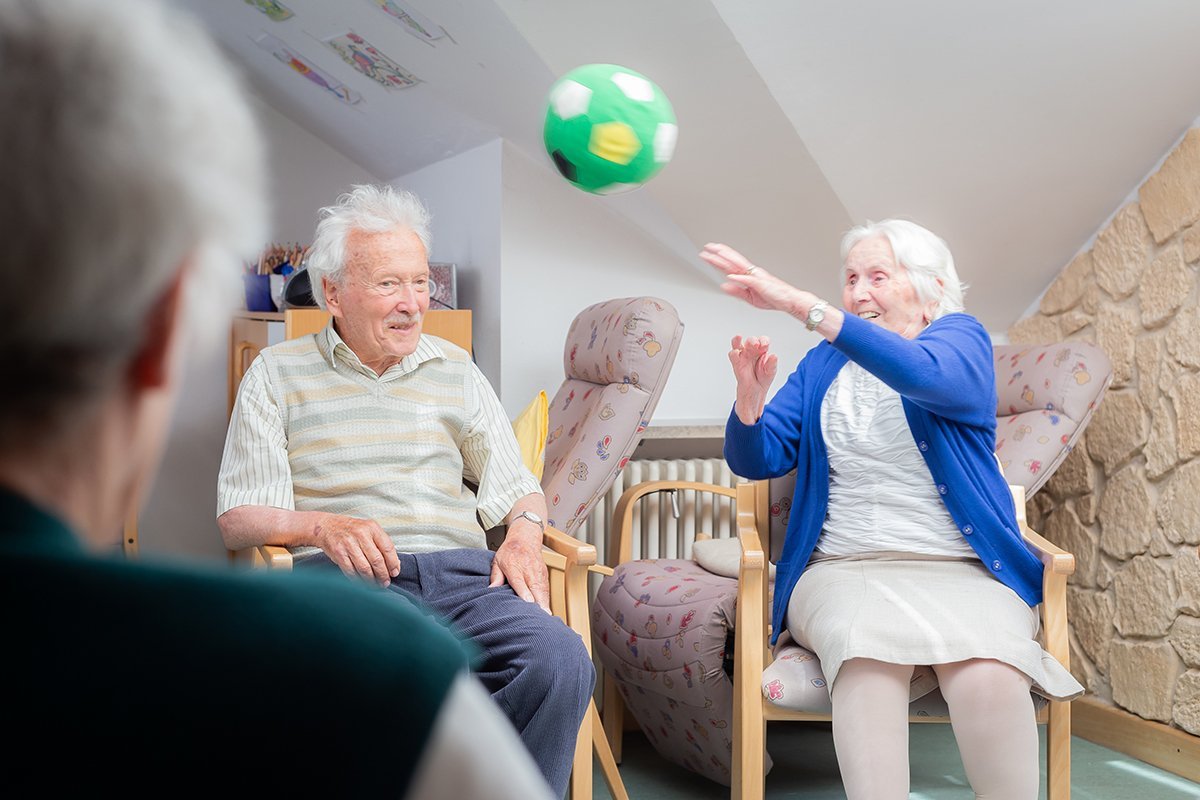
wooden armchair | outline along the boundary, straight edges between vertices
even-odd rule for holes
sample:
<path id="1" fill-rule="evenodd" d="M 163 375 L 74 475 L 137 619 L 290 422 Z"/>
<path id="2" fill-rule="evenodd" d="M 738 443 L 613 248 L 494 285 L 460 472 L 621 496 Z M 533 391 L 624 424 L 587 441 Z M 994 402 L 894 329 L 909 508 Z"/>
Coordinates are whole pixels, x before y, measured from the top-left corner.
<path id="1" fill-rule="evenodd" d="M 762 673 L 773 664 L 769 642 L 769 564 L 781 548 L 793 500 L 794 478 L 787 476 L 731 488 L 662 480 L 629 488 L 618 503 L 608 552 L 619 557 L 614 576 L 602 582 L 593 613 L 594 645 L 605 670 L 605 729 L 618 759 L 626 705 L 662 756 L 731 787 L 733 798 L 762 798 L 770 760 L 764 748 L 767 720 L 830 720 L 828 696 L 822 688 L 790 706 L 804 711 L 787 710 L 772 702 L 767 694 L 782 695 Z M 1065 666 L 1070 664 L 1067 634 L 1066 581 L 1074 569 L 1074 557 L 1032 532 L 1025 517 L 1026 500 L 1042 487 L 1078 442 L 1113 377 L 1110 360 L 1096 345 L 1076 341 L 1034 345 L 996 346 L 997 429 L 996 456 L 1012 490 L 1022 536 L 1044 563 L 1041 645 Z M 717 574 L 688 559 L 687 541 L 680 560 L 632 561 L 633 507 L 640 497 L 664 491 L 708 496 L 690 501 L 697 505 L 734 502 L 735 526 L 741 546 Z M 1070 793 L 1070 704 L 1053 702 L 1039 709 L 1039 720 L 1047 725 L 1047 779 L 1049 800 L 1064 800 Z M 914 722 L 949 721 L 937 704 L 921 698 L 911 708 Z M 679 688 L 679 652 L 686 649 L 686 693 Z M 672 621 L 669 638 L 664 639 L 663 620 Z"/>
<path id="2" fill-rule="evenodd" d="M 773 662 L 770 646 L 770 598 L 768 570 L 772 548 L 771 517 L 779 518 L 780 497 L 791 497 L 791 483 L 787 478 L 743 483 L 734 488 L 683 481 L 654 481 L 630 487 L 618 502 L 609 552 L 626 565 L 600 587 L 600 603 L 613 602 L 607 593 L 626 572 L 627 584 L 637 582 L 644 608 L 661 613 L 662 589 L 656 570 L 667 564 L 671 584 L 700 586 L 706 582 L 736 596 L 736 602 L 718 602 L 714 610 L 698 608 L 708 627 L 722 627 L 708 638 L 720 642 L 732 635 L 732 679 L 728 678 L 717 655 L 702 656 L 706 649 L 700 641 L 701 662 L 690 665 L 697 685 L 704 685 L 703 712 L 732 731 L 724 753 L 704 752 L 705 775 L 721 780 L 712 765 L 723 757 L 729 770 L 725 777 L 734 800 L 762 799 L 768 762 L 765 746 L 767 721 L 830 721 L 828 710 L 804 712 L 781 708 L 768 699 L 763 689 L 763 671 Z M 685 493 L 685 502 L 700 506 L 734 502 L 736 532 L 741 552 L 736 581 L 707 573 L 692 561 L 631 562 L 634 508 L 643 497 L 660 492 Z M 1074 558 L 1030 529 L 1025 518 L 1025 488 L 1012 486 L 1022 536 L 1044 561 L 1044 601 L 1041 607 L 1043 647 L 1065 665 L 1069 664 L 1067 629 L 1066 581 L 1074 569 Z M 605 643 L 599 650 L 605 667 L 604 726 L 612 751 L 620 758 L 626 698 L 636 691 L 639 701 L 664 688 L 663 671 L 656 676 L 612 656 L 621 649 Z M 1038 711 L 1038 722 L 1048 725 L 1047 748 L 1048 798 L 1058 800 L 1069 797 L 1070 767 L 1070 702 L 1051 702 Z M 712 737 L 690 739 L 672 756 L 673 742 L 656 742 L 664 754 L 687 765 L 688 751 L 705 746 L 720 750 Z M 949 716 L 930 714 L 913 706 L 912 722 L 949 722 Z M 598 636 L 614 617 L 601 605 L 594 625 Z M 612 606 L 625 613 L 624 627 L 633 631 L 639 622 L 629 622 L 628 604 L 617 603 Z M 675 696 L 672 709 L 701 702 Z M 645 635 L 639 644 L 651 652 L 656 641 Z"/>
<path id="3" fill-rule="evenodd" d="M 831 714 L 785 710 L 773 704 L 762 691 L 761 676 L 773 658 L 768 645 L 770 630 L 770 602 L 765 569 L 771 552 L 768 481 L 741 484 L 737 489 L 737 533 L 741 546 L 735 637 L 732 797 L 745 800 L 760 799 L 764 796 L 766 722 L 777 720 L 806 721 L 830 721 Z M 1042 646 L 1065 666 L 1069 666 L 1066 590 L 1067 577 L 1074 571 L 1074 556 L 1052 544 L 1028 527 L 1025 512 L 1025 489 L 1020 486 L 1011 486 L 1022 536 L 1043 561 Z M 1048 724 L 1046 761 L 1048 800 L 1062 800 L 1070 797 L 1070 702 L 1050 701 L 1038 711 L 1038 723 Z M 950 722 L 949 716 L 911 715 L 911 722 Z"/>

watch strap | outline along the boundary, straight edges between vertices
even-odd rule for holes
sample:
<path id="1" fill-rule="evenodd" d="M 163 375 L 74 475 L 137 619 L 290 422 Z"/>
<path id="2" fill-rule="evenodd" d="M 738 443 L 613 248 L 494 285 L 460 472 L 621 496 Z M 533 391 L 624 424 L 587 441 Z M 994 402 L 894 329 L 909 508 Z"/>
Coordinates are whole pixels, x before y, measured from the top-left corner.
<path id="1" fill-rule="evenodd" d="M 538 525 L 544 533 L 546 527 L 546 523 L 540 516 L 528 511 L 524 511 L 516 515 L 516 518 L 523 518 Z"/>

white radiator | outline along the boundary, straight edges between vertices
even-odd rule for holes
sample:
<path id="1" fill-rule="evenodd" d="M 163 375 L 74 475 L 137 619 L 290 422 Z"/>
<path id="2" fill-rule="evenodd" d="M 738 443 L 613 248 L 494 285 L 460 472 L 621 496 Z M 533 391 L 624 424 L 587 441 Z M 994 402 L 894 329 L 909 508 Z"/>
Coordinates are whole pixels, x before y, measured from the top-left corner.
<path id="1" fill-rule="evenodd" d="M 716 538 L 732 536 L 736 528 L 733 499 L 694 491 L 678 491 L 674 493 L 662 492 L 644 497 L 635 508 L 633 520 L 633 558 L 688 558 L 697 532 L 707 533 Z M 630 460 L 606 495 L 596 505 L 587 520 L 575 533 L 577 537 L 596 546 L 600 563 L 608 563 L 607 549 L 612 518 L 619 498 L 627 488 L 643 482 L 657 480 L 684 480 L 734 487 L 741 479 L 732 473 L 724 460 L 719 457 L 669 460 Z"/>

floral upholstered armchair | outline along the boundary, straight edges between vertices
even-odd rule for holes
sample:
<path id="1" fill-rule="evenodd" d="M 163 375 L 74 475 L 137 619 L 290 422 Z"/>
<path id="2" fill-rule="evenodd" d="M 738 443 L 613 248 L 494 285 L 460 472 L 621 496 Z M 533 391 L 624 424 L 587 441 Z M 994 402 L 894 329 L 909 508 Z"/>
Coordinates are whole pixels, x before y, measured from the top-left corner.
<path id="1" fill-rule="evenodd" d="M 657 297 L 632 297 L 613 299 L 587 307 L 576 316 L 569 329 L 564 350 L 564 380 L 549 405 L 549 419 L 542 484 L 547 500 L 550 524 L 572 536 L 608 490 L 636 448 L 659 400 L 678 350 L 684 327 L 674 307 Z"/>

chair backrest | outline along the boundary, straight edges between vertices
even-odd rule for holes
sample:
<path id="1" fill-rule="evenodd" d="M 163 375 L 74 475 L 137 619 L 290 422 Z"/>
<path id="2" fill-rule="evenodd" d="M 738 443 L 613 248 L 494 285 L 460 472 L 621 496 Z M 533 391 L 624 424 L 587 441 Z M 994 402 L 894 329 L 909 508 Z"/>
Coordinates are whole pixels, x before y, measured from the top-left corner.
<path id="1" fill-rule="evenodd" d="M 1089 423 L 1113 377 L 1111 362 L 1099 347 L 1091 343 L 1073 341 L 1039 345 L 998 345 L 994 347 L 996 382 L 998 398 L 996 452 L 1008 484 L 1023 486 L 1027 500 L 1040 489 L 1068 455 Z M 794 493 L 795 475 L 791 474 L 770 480 L 767 500 L 769 520 L 763 543 L 773 561 L 778 558 L 786 531 Z"/>
<path id="2" fill-rule="evenodd" d="M 1008 483 L 1025 487 L 1027 499 L 1038 491 L 1066 458 L 1087 426 L 1113 377 L 1112 365 L 1106 354 L 1096 344 L 1070 341 L 1038 345 L 999 345 L 994 348 L 998 399 L 996 452 Z"/>
<path id="3" fill-rule="evenodd" d="M 672 304 L 656 297 L 625 297 L 594 304 L 576 315 L 568 331 L 564 351 L 564 380 L 551 401 L 542 485 L 547 499 L 550 524 L 570 535 L 586 520 L 593 507 L 608 490 L 636 448 L 650 420 L 676 356 L 684 326 Z"/>

